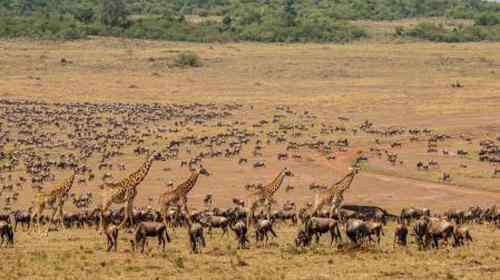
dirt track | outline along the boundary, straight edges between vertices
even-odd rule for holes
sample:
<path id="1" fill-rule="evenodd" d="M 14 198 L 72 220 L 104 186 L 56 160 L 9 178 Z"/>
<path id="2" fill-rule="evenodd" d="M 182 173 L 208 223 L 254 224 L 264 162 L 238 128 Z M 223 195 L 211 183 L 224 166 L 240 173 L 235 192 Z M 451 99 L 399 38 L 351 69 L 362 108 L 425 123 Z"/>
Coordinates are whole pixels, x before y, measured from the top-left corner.
<path id="1" fill-rule="evenodd" d="M 451 208 L 463 208 L 470 205 L 475 204 L 486 206 L 500 203 L 500 194 L 492 192 L 477 190 L 449 184 L 441 184 L 416 180 L 408 178 L 385 175 L 372 172 L 362 172 L 353 184 L 352 189 L 346 195 L 346 200 L 353 203 L 363 203 L 379 205 L 387 208 L 393 211 L 399 211 L 402 206 L 431 207 L 436 210 L 441 211 Z M 349 166 L 355 153 L 356 149 L 352 149 L 351 151 L 338 156 L 334 162 L 325 161 L 325 164 L 334 169 L 336 174 L 344 174 L 346 166 Z"/>

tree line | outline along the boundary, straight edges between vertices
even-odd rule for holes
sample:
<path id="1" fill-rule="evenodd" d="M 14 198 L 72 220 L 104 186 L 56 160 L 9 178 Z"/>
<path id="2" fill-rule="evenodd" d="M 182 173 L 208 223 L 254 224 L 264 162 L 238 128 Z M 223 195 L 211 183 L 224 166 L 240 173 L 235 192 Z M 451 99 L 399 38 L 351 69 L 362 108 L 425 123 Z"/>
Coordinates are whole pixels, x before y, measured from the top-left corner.
<path id="1" fill-rule="evenodd" d="M 428 40 L 455 42 L 477 40 L 500 40 L 498 19 L 500 14 L 500 4 L 479 0 L 140 0 L 0 0 L 0 37 L 26 37 L 56 39 L 77 39 L 92 35 L 116 36 L 145 39 L 157 39 L 204 42 L 221 41 L 304 42 L 308 41 L 321 42 L 348 42 L 368 36 L 366 30 L 351 23 L 352 20 L 390 20 L 419 17 L 448 17 L 474 20 L 475 25 L 451 30 L 446 27 L 425 23 L 409 29 L 399 28 L 395 30 L 395 36 L 415 37 Z M 194 21 L 188 19 L 195 14 L 202 20 Z"/>

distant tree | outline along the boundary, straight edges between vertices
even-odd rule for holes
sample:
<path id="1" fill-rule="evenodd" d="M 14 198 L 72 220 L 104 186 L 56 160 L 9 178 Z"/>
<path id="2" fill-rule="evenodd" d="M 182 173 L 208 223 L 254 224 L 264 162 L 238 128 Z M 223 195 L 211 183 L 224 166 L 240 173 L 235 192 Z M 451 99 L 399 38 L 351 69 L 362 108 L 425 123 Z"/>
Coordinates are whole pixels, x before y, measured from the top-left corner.
<path id="1" fill-rule="evenodd" d="M 296 0 L 284 0 L 284 10 L 285 22 L 287 26 L 294 26 L 297 15 L 296 4 Z"/>
<path id="2" fill-rule="evenodd" d="M 26 16 L 31 16 L 33 12 L 33 0 L 17 0 L 16 7 L 17 5 L 17 12 L 19 15 Z"/>
<path id="3" fill-rule="evenodd" d="M 101 0 L 102 2 L 100 18 L 103 24 L 108 27 L 123 27 L 127 26 L 129 22 L 127 18 L 129 14 L 125 2 L 122 0 Z"/>
<path id="4" fill-rule="evenodd" d="M 77 3 L 69 8 L 69 13 L 73 15 L 73 17 L 80 21 L 84 23 L 89 23 L 93 22 L 96 18 L 96 13 L 94 8 L 91 3 L 85 2 L 81 2 L 83 3 Z"/>

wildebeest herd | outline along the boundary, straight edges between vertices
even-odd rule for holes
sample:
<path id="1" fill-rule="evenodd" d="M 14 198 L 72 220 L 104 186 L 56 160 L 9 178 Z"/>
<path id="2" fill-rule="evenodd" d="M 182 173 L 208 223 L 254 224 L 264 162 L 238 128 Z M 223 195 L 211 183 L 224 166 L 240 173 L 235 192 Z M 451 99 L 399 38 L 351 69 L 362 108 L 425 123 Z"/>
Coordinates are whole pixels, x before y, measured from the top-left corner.
<path id="1" fill-rule="evenodd" d="M 343 204 L 343 192 L 348 190 L 356 173 L 371 156 L 380 157 L 386 156 L 387 162 L 394 166 L 404 164 L 396 152 L 402 147 L 401 138 L 407 137 L 410 142 L 426 142 L 430 154 L 438 152 L 437 144 L 452 138 L 425 128 L 377 127 L 370 120 L 348 127 L 349 118 L 339 117 L 337 124 L 316 121 L 317 116 L 308 111 L 298 112 L 286 106 L 275 106 L 271 118 L 243 121 L 235 115 L 246 108 L 240 104 L 198 104 L 180 105 L 111 103 L 107 104 L 78 103 L 64 104 L 23 101 L 0 100 L 0 115 L 4 121 L 0 127 L 0 196 L 5 203 L 0 216 L 0 233 L 2 245 L 13 246 L 16 232 L 20 230 L 32 231 L 43 227 L 52 230 L 95 228 L 106 237 L 108 251 L 117 250 L 119 237 L 125 230 L 134 232 L 130 240 L 131 249 L 143 252 L 149 237 L 156 237 L 162 249 L 172 239 L 168 230 L 184 227 L 193 253 L 201 252 L 207 241 L 204 234 L 220 228 L 222 235 L 234 234 L 238 248 L 250 248 L 252 234 L 258 244 L 267 243 L 270 238 L 277 238 L 276 224 L 286 224 L 298 228 L 294 243 L 299 247 L 306 247 L 326 233 L 330 235 L 330 243 L 342 244 L 346 238 L 353 247 L 369 246 L 380 243 L 387 222 L 396 222 L 394 245 L 406 246 L 410 234 L 419 248 L 440 247 L 441 243 L 462 246 L 474 239 L 467 225 L 474 223 L 500 227 L 500 215 L 495 206 L 482 207 L 478 206 L 436 214 L 429 209 L 405 208 L 397 216 L 379 207 Z M 241 189 L 242 196 L 234 198 L 230 207 L 217 207 L 214 196 L 206 194 L 203 210 L 189 211 L 187 195 L 194 186 L 199 175 L 212 175 L 202 166 L 205 159 L 234 160 L 237 165 L 246 165 L 250 168 L 268 168 L 263 155 L 266 146 L 279 145 L 283 149 L 275 155 L 279 161 L 302 160 L 301 150 L 308 149 L 329 160 L 336 161 L 336 154 L 351 149 L 351 137 L 363 135 L 375 138 L 375 145 L 363 152 L 357 153 L 352 167 L 355 171 L 345 189 L 334 188 L 311 184 L 310 189 L 318 192 L 318 199 L 300 207 L 292 200 L 286 201 L 279 210 L 273 195 L 281 186 L 285 177 L 294 175 L 289 169 L 284 168 L 269 185 L 253 184 Z M 154 160 L 179 162 L 179 168 L 189 168 L 192 174 L 186 181 L 178 185 L 168 182 L 157 209 L 150 206 L 138 208 L 132 204 L 139 192 L 137 188 L 147 174 Z M 499 139 L 487 139 L 480 142 L 479 160 L 491 162 L 494 167 L 493 176 L 498 174 L 496 165 L 500 160 Z M 115 181 L 112 171 L 128 171 L 128 166 L 121 159 L 128 155 L 139 157 L 147 155 L 148 159 L 140 169 L 121 181 Z M 58 189 L 47 188 L 56 180 L 56 173 L 71 170 L 75 174 Z M 71 192 L 73 184 L 84 187 L 93 184 L 102 186 L 97 192 L 86 191 L 79 194 Z M 417 169 L 423 171 L 438 167 L 438 162 L 431 160 L 417 163 Z M 15 207 L 22 199 L 34 201 L 26 210 Z M 62 211 L 66 201 L 71 202 L 78 211 Z M 451 175 L 443 170 L 441 180 L 447 182 L 452 180 Z M 21 197 L 27 192 L 26 187 L 31 185 L 32 197 Z M 456 156 L 467 156 L 467 151 L 457 149 Z M 247 198 L 248 191 L 257 196 L 252 199 Z M 52 210 L 52 215 L 45 215 L 43 209 Z M 286 191 L 294 190 L 295 186 L 287 185 Z M 113 210 L 110 205 L 123 205 Z M 450 154 L 444 148 L 442 154 Z"/>

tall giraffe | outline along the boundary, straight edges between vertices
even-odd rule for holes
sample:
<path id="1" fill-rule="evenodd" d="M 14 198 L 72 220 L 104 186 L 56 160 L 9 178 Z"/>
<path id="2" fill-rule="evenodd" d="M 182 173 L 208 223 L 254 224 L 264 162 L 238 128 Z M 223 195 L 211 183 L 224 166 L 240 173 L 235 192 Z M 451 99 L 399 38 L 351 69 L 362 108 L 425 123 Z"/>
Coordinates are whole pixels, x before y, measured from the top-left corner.
<path id="1" fill-rule="evenodd" d="M 121 229 L 129 220 L 130 225 L 134 225 L 133 214 L 133 204 L 138 192 L 137 191 L 137 186 L 145 179 L 151 168 L 153 161 L 162 159 L 160 152 L 153 152 L 139 169 L 125 178 L 118 182 L 106 183 L 100 186 L 102 198 L 101 212 L 105 212 L 114 204 L 119 205 L 126 204 L 125 216 L 119 226 Z"/>
<path id="2" fill-rule="evenodd" d="M 350 172 L 340 180 L 328 188 L 319 192 L 316 197 L 315 201 L 315 205 L 312 212 L 313 215 L 318 213 L 325 205 L 330 205 L 330 209 L 329 212 L 330 216 L 337 212 L 342 203 L 344 199 L 343 195 L 345 191 L 349 189 L 354 179 L 355 175 L 359 172 L 359 168 L 352 168 L 351 172 Z"/>
<path id="3" fill-rule="evenodd" d="M 45 209 L 50 208 L 52 209 L 52 213 L 50 217 L 49 224 L 47 228 L 47 235 L 49 228 L 50 224 L 54 222 L 54 219 L 57 214 L 59 215 L 59 225 L 62 225 L 62 221 L 64 214 L 63 207 L 69 196 L 68 195 L 72 187 L 75 180 L 76 174 L 76 168 L 72 175 L 59 186 L 48 192 L 39 191 L 35 196 L 35 211 L 33 217 L 35 217 L 36 226 L 32 227 L 37 231 L 40 232 L 40 221 L 43 213 Z"/>
<path id="4" fill-rule="evenodd" d="M 190 191 L 194 188 L 200 175 L 209 176 L 209 172 L 203 167 L 201 166 L 198 168 L 193 170 L 191 174 L 187 179 L 187 180 L 180 184 L 172 190 L 169 190 L 161 194 L 159 198 L 159 204 L 161 208 L 161 212 L 163 217 L 164 223 L 167 224 L 166 221 L 167 216 L 168 208 L 174 204 L 178 204 L 181 203 L 188 218 L 189 221 L 190 217 L 190 213 L 188 209 L 187 204 L 188 199 L 187 196 Z"/>
<path id="5" fill-rule="evenodd" d="M 249 219 L 254 216 L 256 208 L 260 205 L 265 205 L 267 208 L 267 214 L 269 217 L 272 204 L 276 202 L 273 197 L 275 193 L 279 190 L 286 176 L 290 177 L 294 176 L 292 172 L 289 169 L 285 167 L 275 178 L 272 182 L 268 184 L 261 187 L 250 195 L 251 199 L 253 198 L 252 203 L 250 203 L 250 212 Z"/>

